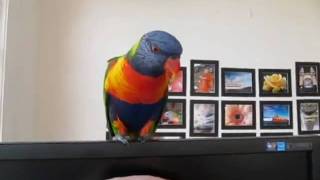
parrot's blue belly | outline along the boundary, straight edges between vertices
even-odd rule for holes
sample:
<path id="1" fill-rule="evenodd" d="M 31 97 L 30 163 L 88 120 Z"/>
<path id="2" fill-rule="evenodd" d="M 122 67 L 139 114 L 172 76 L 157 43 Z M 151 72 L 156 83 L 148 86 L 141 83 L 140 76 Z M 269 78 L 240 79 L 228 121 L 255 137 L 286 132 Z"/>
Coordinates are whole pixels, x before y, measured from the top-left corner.
<path id="1" fill-rule="evenodd" d="M 129 132 L 139 132 L 143 127 L 149 120 L 158 121 L 161 117 L 163 106 L 164 108 L 166 98 L 163 99 L 156 103 L 152 104 L 131 104 L 121 100 L 109 94 L 110 99 L 109 103 L 111 114 L 116 117 L 120 117 L 118 118 L 124 123 L 126 127 Z"/>

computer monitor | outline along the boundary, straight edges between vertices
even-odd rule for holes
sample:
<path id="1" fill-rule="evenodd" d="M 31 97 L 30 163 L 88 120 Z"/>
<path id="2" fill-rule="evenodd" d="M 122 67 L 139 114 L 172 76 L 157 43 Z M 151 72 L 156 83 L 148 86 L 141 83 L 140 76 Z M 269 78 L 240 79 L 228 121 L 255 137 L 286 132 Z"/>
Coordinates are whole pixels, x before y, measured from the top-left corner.
<path id="1" fill-rule="evenodd" d="M 201 179 L 216 180 L 249 180 L 253 179 L 266 180 L 281 180 L 285 179 L 296 180 L 314 180 L 314 168 L 319 168 L 314 166 L 313 154 L 314 152 L 312 139 L 308 140 L 296 138 L 230 138 L 226 139 L 190 140 L 179 141 L 175 140 L 170 140 L 154 142 L 148 142 L 144 144 L 134 143 L 127 146 L 118 143 L 108 142 L 57 143 L 5 144 L 0 145 L 0 179 L 15 179 L 48 180 L 52 179 L 99 180 L 122 176 L 135 175 L 152 175 L 170 179 L 196 180 Z"/>

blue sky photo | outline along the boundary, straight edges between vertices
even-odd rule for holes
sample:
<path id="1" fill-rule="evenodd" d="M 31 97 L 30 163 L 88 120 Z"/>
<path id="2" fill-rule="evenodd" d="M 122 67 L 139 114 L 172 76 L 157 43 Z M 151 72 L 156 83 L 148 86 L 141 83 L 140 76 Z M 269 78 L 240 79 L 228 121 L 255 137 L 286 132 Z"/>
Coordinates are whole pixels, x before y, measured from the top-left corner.
<path id="1" fill-rule="evenodd" d="M 263 108 L 264 121 L 272 121 L 272 117 L 276 116 L 277 115 L 283 118 L 285 118 L 289 120 L 289 106 L 287 105 L 264 105 Z"/>
<path id="2" fill-rule="evenodd" d="M 226 81 L 230 81 L 234 82 L 239 83 L 244 87 L 251 87 L 252 85 L 252 73 L 248 72 L 240 72 L 230 71 L 226 71 L 225 74 L 225 79 Z"/>

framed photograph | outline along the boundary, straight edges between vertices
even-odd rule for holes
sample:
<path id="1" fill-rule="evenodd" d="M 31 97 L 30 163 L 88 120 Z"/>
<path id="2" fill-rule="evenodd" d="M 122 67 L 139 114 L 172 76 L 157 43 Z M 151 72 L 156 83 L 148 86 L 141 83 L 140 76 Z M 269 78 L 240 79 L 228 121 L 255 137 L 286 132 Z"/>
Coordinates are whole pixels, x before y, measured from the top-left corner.
<path id="1" fill-rule="evenodd" d="M 186 100 L 184 99 L 168 99 L 163 113 L 160 121 L 158 125 L 158 128 L 185 128 L 186 126 Z"/>
<path id="2" fill-rule="evenodd" d="M 272 136 L 270 137 L 284 136 L 293 136 L 293 133 L 289 133 L 291 132 L 287 133 L 261 133 L 260 136 L 263 137 Z"/>
<path id="3" fill-rule="evenodd" d="M 168 90 L 169 96 L 185 96 L 186 94 L 186 67 L 181 67 L 181 69 L 175 78 L 170 80 L 169 83 Z"/>
<path id="4" fill-rule="evenodd" d="M 297 100 L 297 106 L 298 126 L 298 130 L 299 134 L 320 134 L 319 115 L 320 100 Z"/>
<path id="5" fill-rule="evenodd" d="M 203 136 L 201 137 L 210 136 L 217 136 L 218 134 L 218 101 L 208 100 L 191 100 L 190 103 L 190 108 L 191 112 L 190 117 L 190 136 Z"/>
<path id="6" fill-rule="evenodd" d="M 191 60 L 191 95 L 194 96 L 218 96 L 219 84 L 219 65 L 218 61 L 208 60 Z"/>
<path id="7" fill-rule="evenodd" d="M 292 110 L 292 102 L 290 101 L 260 101 L 260 125 L 261 129 L 292 129 L 293 125 Z"/>
<path id="8" fill-rule="evenodd" d="M 174 140 L 185 139 L 186 137 L 185 133 L 171 132 L 157 132 L 153 135 L 153 139 L 158 140 Z"/>
<path id="9" fill-rule="evenodd" d="M 109 131 L 106 131 L 106 140 L 112 140 L 112 139 L 111 135 Z"/>
<path id="10" fill-rule="evenodd" d="M 255 70 L 253 69 L 246 69 L 226 68 L 222 68 L 222 77 L 221 75 L 222 81 L 222 95 L 225 96 L 255 96 Z"/>
<path id="11" fill-rule="evenodd" d="M 225 137 L 256 137 L 256 133 L 222 133 L 222 135 L 220 136 Z"/>
<path id="12" fill-rule="evenodd" d="M 320 63 L 310 62 L 296 62 L 296 88 L 297 96 L 318 96 L 320 95 L 319 90 L 319 73 Z"/>
<path id="13" fill-rule="evenodd" d="M 256 116 L 255 105 L 255 101 L 222 101 L 222 129 L 256 129 Z"/>
<path id="14" fill-rule="evenodd" d="M 291 70 L 289 69 L 259 69 L 259 92 L 260 96 L 292 96 L 291 89 Z"/>

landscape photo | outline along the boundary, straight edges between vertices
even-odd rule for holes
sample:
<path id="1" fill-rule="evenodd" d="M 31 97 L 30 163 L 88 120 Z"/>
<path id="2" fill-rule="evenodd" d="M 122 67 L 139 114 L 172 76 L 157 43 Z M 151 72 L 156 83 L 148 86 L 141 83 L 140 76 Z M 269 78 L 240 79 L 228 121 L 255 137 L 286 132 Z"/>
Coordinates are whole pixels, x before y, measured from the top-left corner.
<path id="1" fill-rule="evenodd" d="M 290 107 L 291 109 L 290 105 L 286 104 L 263 104 L 263 118 L 262 125 L 263 127 L 272 128 L 285 128 L 290 127 L 292 122 L 291 123 Z"/>
<path id="2" fill-rule="evenodd" d="M 253 85 L 252 83 L 253 79 L 252 75 L 253 76 L 251 72 L 230 71 L 225 71 L 224 78 L 225 78 L 224 85 L 225 89 L 224 90 L 225 93 L 230 93 L 245 94 L 249 94 L 253 93 Z"/>

